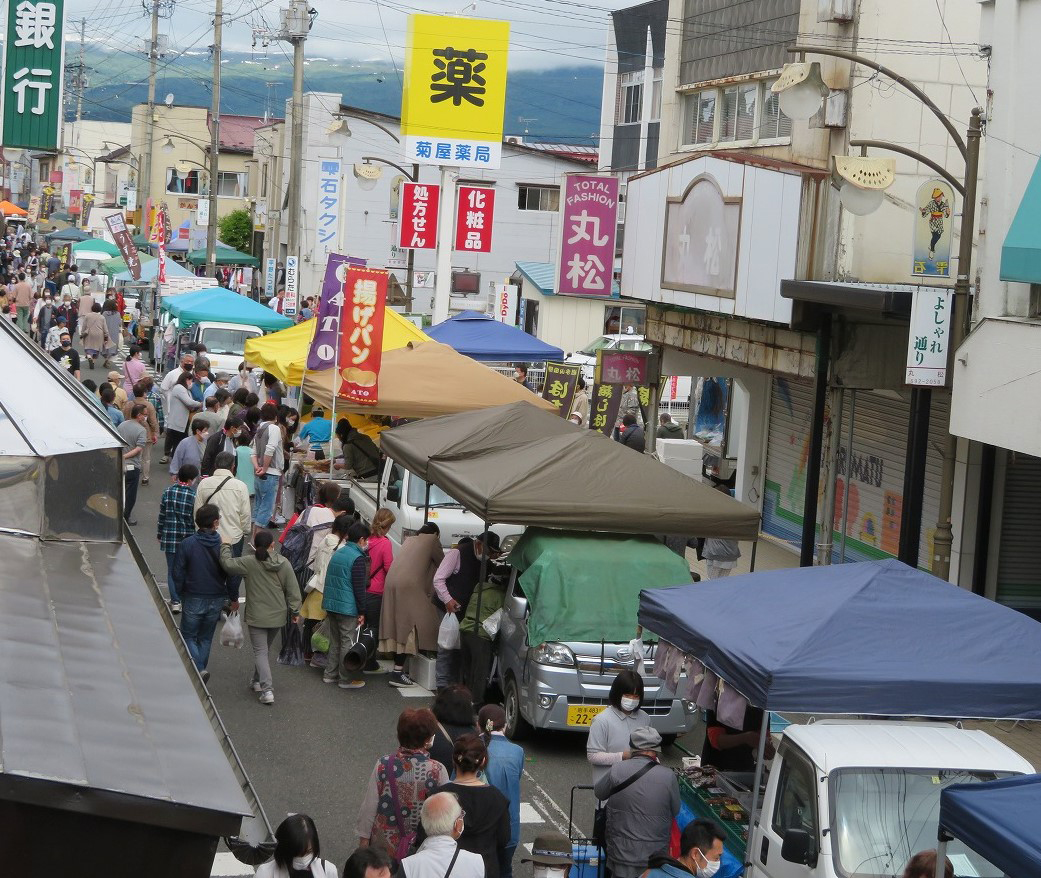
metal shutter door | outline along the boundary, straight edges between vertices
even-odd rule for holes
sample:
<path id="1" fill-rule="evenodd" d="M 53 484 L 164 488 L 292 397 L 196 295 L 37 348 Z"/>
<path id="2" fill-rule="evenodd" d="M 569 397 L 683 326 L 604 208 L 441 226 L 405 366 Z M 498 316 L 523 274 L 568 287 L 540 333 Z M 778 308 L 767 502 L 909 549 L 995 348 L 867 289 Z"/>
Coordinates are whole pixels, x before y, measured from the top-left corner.
<path id="1" fill-rule="evenodd" d="M 1017 453 L 1008 452 L 1004 489 L 1004 500 L 1001 521 L 1001 536 L 998 562 L 996 598 L 999 603 L 1025 611 L 1036 617 L 1041 617 L 1041 542 L 1038 510 L 1041 497 L 1041 458 Z"/>
<path id="2" fill-rule="evenodd" d="M 801 542 L 802 513 L 804 500 L 806 462 L 809 444 L 809 426 L 812 414 L 814 386 L 812 382 L 776 377 L 772 381 L 764 502 L 763 507 L 763 532 L 786 542 L 798 550 Z"/>

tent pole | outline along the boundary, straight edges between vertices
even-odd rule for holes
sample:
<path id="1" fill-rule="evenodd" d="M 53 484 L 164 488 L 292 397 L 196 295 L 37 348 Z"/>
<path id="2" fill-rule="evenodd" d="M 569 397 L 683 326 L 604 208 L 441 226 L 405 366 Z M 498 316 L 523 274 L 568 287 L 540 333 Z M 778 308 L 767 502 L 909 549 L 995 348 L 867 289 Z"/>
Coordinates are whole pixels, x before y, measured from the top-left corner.
<path id="1" fill-rule="evenodd" d="M 484 527 L 481 535 L 482 549 L 480 575 L 479 582 L 477 586 L 477 602 L 474 620 L 474 636 L 480 637 L 481 622 L 480 617 L 483 594 L 483 589 L 487 576 L 489 547 L 484 540 L 489 531 L 489 526 L 487 518 L 483 521 Z M 487 685 L 487 678 L 482 683 Z M 463 608 L 465 617 L 466 608 Z"/>
<path id="2" fill-rule="evenodd" d="M 750 839 L 754 834 L 759 814 L 758 800 L 759 790 L 762 779 L 766 740 L 769 734 L 770 718 L 770 711 L 764 709 L 760 733 L 750 806 L 749 811 L 750 816 L 749 823 Z M 754 868 L 749 856 L 750 850 L 746 852 L 746 857 L 749 861 L 746 865 L 746 869 Z"/>
<path id="3" fill-rule="evenodd" d="M 948 840 L 947 835 L 941 827 L 938 831 L 938 846 L 936 852 L 936 863 L 935 878 L 945 878 L 945 869 Z"/>
<path id="4" fill-rule="evenodd" d="M 431 490 L 429 480 L 427 480 L 425 484 L 425 496 L 424 519 L 424 526 L 429 522 L 430 492 Z"/>
<path id="5" fill-rule="evenodd" d="M 753 543 L 750 560 L 750 573 L 755 572 L 756 556 L 757 555 L 758 539 L 755 539 Z"/>
<path id="6" fill-rule="evenodd" d="M 334 440 L 336 436 L 335 432 L 337 423 L 336 412 L 336 405 L 338 393 L 340 347 L 341 343 L 344 294 L 342 286 L 339 297 L 338 313 L 333 367 L 334 377 L 332 384 L 332 395 L 330 411 L 331 434 L 329 447 L 330 455 L 330 478 L 332 478 L 335 467 L 335 459 Z M 319 328 L 316 320 L 315 333 Z M 306 361 L 305 363 L 305 375 L 306 373 Z"/>

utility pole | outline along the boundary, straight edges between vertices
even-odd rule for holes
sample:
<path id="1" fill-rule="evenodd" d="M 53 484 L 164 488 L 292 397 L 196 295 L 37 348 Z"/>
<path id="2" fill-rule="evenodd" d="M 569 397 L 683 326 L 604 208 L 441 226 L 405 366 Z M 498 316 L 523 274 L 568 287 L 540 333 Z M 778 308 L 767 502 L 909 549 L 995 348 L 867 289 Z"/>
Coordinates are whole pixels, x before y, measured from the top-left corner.
<path id="1" fill-rule="evenodd" d="M 82 119 L 83 93 L 86 82 L 86 77 L 84 61 L 85 49 L 85 36 L 86 18 L 82 17 L 80 23 L 80 38 L 78 62 L 77 83 L 77 98 L 76 121 L 78 124 Z"/>
<path id="2" fill-rule="evenodd" d="M 210 135 L 209 170 L 209 215 L 207 227 L 206 272 L 209 277 L 216 277 L 217 188 L 218 184 L 219 160 L 219 147 L 221 68 L 222 13 L 222 0 L 215 0 L 213 59 L 213 84 Z"/>
<path id="3" fill-rule="evenodd" d="M 158 29 L 161 0 L 152 0 L 151 11 L 151 35 L 149 47 L 149 75 L 145 127 L 145 141 L 138 184 L 138 209 L 142 211 L 143 221 L 142 225 L 148 225 L 147 207 L 150 194 L 153 158 L 154 138 L 155 94 L 156 88 L 158 49 Z M 147 234 L 149 229 L 144 228 L 142 233 Z"/>

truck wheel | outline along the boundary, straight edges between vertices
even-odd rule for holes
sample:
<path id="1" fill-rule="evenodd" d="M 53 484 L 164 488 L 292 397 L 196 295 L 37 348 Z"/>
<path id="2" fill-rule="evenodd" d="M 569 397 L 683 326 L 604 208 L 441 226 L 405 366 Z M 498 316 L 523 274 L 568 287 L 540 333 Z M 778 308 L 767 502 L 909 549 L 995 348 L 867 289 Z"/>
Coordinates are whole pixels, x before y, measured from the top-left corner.
<path id="1" fill-rule="evenodd" d="M 518 685 L 513 677 L 509 677 L 506 682 L 505 691 L 505 708 L 506 718 L 505 735 L 512 740 L 520 740 L 530 736 L 533 727 L 522 717 L 520 710 L 520 701 Z"/>
<path id="2" fill-rule="evenodd" d="M 662 737 L 662 747 L 671 747 L 675 742 L 677 738 L 677 734 L 663 734 Z"/>

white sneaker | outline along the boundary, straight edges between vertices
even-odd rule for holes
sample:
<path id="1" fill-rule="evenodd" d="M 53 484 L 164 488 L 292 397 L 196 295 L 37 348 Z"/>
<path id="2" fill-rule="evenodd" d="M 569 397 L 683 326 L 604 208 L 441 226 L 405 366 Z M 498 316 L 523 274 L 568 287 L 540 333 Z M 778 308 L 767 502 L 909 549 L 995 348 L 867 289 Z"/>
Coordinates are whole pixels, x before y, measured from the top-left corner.
<path id="1" fill-rule="evenodd" d="M 261 704 L 270 705 L 274 703 L 274 695 L 272 690 L 268 690 L 261 693 L 259 700 Z"/>
<path id="2" fill-rule="evenodd" d="M 249 685 L 253 692 L 257 693 L 261 693 L 262 689 L 261 684 L 257 681 L 253 681 L 251 680 Z"/>

